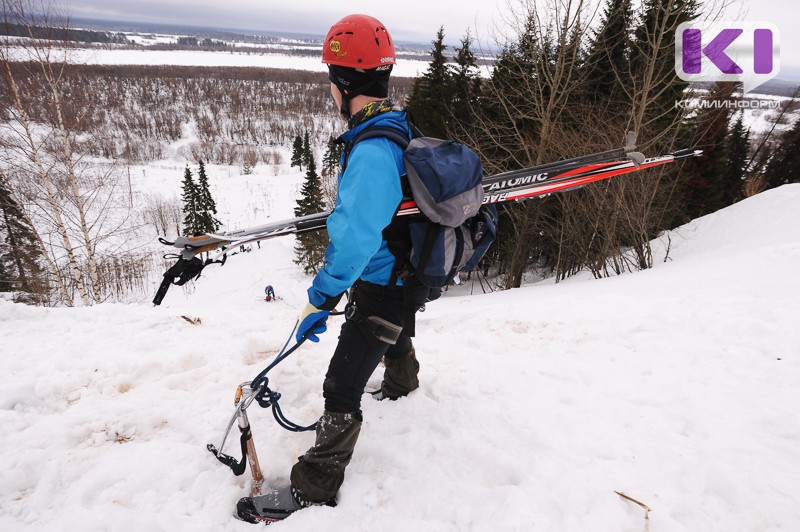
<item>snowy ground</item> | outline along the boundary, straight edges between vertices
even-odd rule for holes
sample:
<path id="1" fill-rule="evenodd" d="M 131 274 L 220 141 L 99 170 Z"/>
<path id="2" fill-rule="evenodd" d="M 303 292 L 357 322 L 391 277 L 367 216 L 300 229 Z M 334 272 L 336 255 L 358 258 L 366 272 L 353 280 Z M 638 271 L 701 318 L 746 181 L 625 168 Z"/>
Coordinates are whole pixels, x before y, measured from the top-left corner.
<path id="1" fill-rule="evenodd" d="M 164 65 L 197 66 L 250 67 L 289 69 L 323 72 L 327 72 L 327 68 L 317 56 L 303 56 L 275 53 L 258 54 L 234 50 L 224 51 L 176 50 L 157 50 L 77 48 L 69 50 L 70 62 L 82 64 L 117 65 Z M 393 69 L 393 76 L 415 77 L 425 72 L 429 62 L 402 58 Z M 27 51 L 21 48 L 12 48 L 9 52 L 12 57 L 20 61 L 28 58 Z M 62 50 L 53 50 L 53 56 L 61 58 L 66 53 Z"/>
<path id="2" fill-rule="evenodd" d="M 559 284 L 545 282 L 508 292 L 458 296 L 451 292 L 420 314 L 416 343 L 422 366 L 420 390 L 397 402 L 364 401 L 364 428 L 336 508 L 311 508 L 273 526 L 276 531 L 514 530 L 640 532 L 800 530 L 800 329 L 796 326 L 800 310 L 800 185 L 788 185 L 742 202 L 672 232 L 670 258 L 649 271 L 597 281 L 580 276 Z M 160 308 L 146 302 L 78 308 L 33 308 L 0 300 L 0 337 L 4 371 L 0 379 L 0 530 L 19 532 L 51 530 L 100 531 L 242 531 L 255 529 L 230 517 L 235 501 L 248 492 L 247 476 L 236 478 L 205 450 L 206 443 L 218 444 L 230 414 L 235 385 L 254 377 L 283 344 L 303 304 L 308 281 L 292 262 L 293 239 L 281 238 L 234 257 L 223 268 L 210 268 L 189 292 L 174 287 Z M 295 422 L 310 424 L 322 413 L 321 385 L 340 319 L 318 344 L 304 346 L 271 373 L 271 384 L 282 393 L 284 412 Z M 249 410 L 258 451 L 269 486 L 286 484 L 291 464 L 311 443 L 314 436 L 280 430 L 269 413 L 253 405 Z M 261 176 L 279 194 L 296 195 L 299 179 Z M 228 179 L 229 198 L 250 194 L 246 180 Z M 275 201 L 269 220 L 290 217 L 291 201 Z M 653 509 L 646 523 L 643 509 L 615 494 L 622 491 Z M 273 284 L 282 301 L 263 302 L 264 285 Z M 180 316 L 201 319 L 195 326 Z M 235 443 L 225 450 L 238 456 Z M 380 383 L 380 369 L 370 383 Z"/>

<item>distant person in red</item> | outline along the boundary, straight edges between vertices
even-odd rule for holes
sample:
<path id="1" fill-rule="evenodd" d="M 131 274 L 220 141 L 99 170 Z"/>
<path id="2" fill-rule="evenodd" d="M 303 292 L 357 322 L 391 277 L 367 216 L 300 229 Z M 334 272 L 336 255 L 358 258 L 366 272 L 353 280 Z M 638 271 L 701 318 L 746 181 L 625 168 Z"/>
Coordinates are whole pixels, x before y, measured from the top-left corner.
<path id="1" fill-rule="evenodd" d="M 267 285 L 265 289 L 265 299 L 268 303 L 269 302 L 275 299 L 275 293 L 273 288 L 271 285 Z"/>

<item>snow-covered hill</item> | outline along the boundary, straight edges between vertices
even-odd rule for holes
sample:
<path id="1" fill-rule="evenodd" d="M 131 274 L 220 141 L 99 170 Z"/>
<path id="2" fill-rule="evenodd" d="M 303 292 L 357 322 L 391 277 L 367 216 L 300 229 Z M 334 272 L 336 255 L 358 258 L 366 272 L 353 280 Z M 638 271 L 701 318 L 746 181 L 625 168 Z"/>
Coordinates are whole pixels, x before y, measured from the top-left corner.
<path id="1" fill-rule="evenodd" d="M 460 296 L 448 294 L 420 315 L 416 343 L 422 365 L 420 390 L 398 402 L 363 401 L 365 425 L 336 508 L 310 508 L 273 527 L 275 531 L 425 531 L 498 530 L 652 532 L 800 530 L 800 329 L 796 326 L 800 310 L 800 185 L 787 185 L 744 201 L 672 232 L 669 259 L 649 271 L 600 280 L 577 277 L 558 284 L 548 282 L 501 293 Z M 204 449 L 207 443 L 218 444 L 232 410 L 235 386 L 254 377 L 283 345 L 303 304 L 308 280 L 293 263 L 293 239 L 281 238 L 229 259 L 223 268 L 208 268 L 190 294 L 174 287 L 160 308 L 146 303 L 104 304 L 89 308 L 36 308 L 0 301 L 3 372 L 0 381 L 0 531 L 243 531 L 255 529 L 230 517 L 235 501 L 248 493 L 247 476 L 236 478 Z M 305 424 L 315 421 L 322 409 L 321 387 L 340 317 L 319 344 L 305 345 L 270 374 L 289 419 Z M 269 486 L 285 484 L 293 461 L 312 443 L 313 435 L 289 433 L 278 427 L 268 412 L 253 405 L 249 411 L 258 452 Z M 274 202 L 273 220 L 291 216 L 291 202 Z M 615 494 L 619 490 L 652 508 L 646 524 L 643 509 Z M 264 285 L 273 284 L 282 301 L 263 302 Z M 299 175 L 275 189 L 295 195 Z M 233 179 L 225 185 L 230 197 L 243 193 Z M 238 456 L 235 440 L 225 450 Z M 377 387 L 381 370 L 370 381 Z"/>

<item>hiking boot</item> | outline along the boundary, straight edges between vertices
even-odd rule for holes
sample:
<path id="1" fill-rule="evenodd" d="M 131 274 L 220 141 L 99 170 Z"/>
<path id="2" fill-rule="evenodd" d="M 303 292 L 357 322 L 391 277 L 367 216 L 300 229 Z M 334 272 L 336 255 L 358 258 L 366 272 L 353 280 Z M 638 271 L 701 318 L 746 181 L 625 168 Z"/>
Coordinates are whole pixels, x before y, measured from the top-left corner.
<path id="1" fill-rule="evenodd" d="M 304 500 L 294 488 L 287 486 L 261 496 L 241 498 L 238 502 L 233 516 L 245 522 L 258 524 L 259 523 L 267 525 L 284 519 L 296 511 L 309 506 L 336 506 L 335 498 L 323 502 L 313 503 Z"/>
<path id="2" fill-rule="evenodd" d="M 412 347 L 408 353 L 397 358 L 384 357 L 384 363 L 385 369 L 383 381 L 378 392 L 373 393 L 373 397 L 378 400 L 388 399 L 395 400 L 406 395 L 419 387 L 418 375 L 420 366 L 415 354 L 415 349 Z"/>

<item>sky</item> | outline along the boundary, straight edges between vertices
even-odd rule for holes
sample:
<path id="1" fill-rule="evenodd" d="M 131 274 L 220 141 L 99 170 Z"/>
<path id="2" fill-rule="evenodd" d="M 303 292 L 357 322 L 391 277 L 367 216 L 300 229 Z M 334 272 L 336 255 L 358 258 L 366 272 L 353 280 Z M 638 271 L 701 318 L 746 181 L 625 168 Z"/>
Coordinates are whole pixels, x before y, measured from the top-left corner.
<path id="1" fill-rule="evenodd" d="M 238 29 L 269 30 L 323 35 L 331 24 L 349 13 L 363 13 L 373 15 L 387 25 L 396 40 L 428 44 L 433 39 L 440 26 L 445 26 L 445 43 L 456 44 L 469 28 L 472 37 L 477 36 L 479 45 L 490 46 L 502 32 L 510 12 L 523 2 L 504 0 L 407 0 L 401 2 L 383 3 L 376 9 L 376 3 L 362 0 L 342 0 L 335 2 L 312 0 L 288 4 L 271 0 L 229 0 L 223 4 L 215 0 L 75 0 L 64 3 L 74 17 L 80 17 Z M 743 0 L 732 5 L 723 19 L 765 21 L 776 23 L 781 33 L 781 68 L 796 71 L 800 75 L 800 19 L 793 15 L 796 11 L 796 0 Z"/>
<path id="2" fill-rule="evenodd" d="M 395 38 L 402 41 L 427 42 L 433 39 L 440 25 L 444 25 L 446 32 L 451 33 L 454 41 L 464 33 L 468 27 L 485 29 L 502 2 L 474 0 L 426 2 L 415 0 L 404 2 L 383 3 L 379 9 L 374 2 L 347 0 L 336 2 L 326 2 L 311 0 L 289 4 L 272 0 L 229 0 L 222 9 L 220 2 L 209 0 L 172 0 L 168 2 L 149 0 L 77 0 L 70 2 L 73 16 L 129 20 L 249 29 L 274 30 L 324 35 L 332 23 L 350 13 L 364 13 L 374 16 L 386 24 Z"/>

